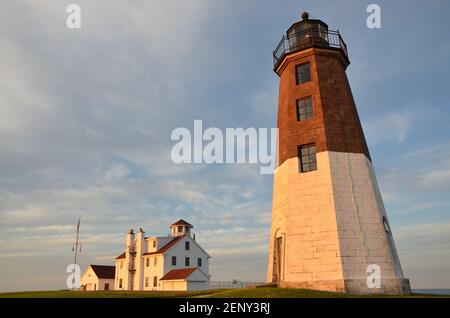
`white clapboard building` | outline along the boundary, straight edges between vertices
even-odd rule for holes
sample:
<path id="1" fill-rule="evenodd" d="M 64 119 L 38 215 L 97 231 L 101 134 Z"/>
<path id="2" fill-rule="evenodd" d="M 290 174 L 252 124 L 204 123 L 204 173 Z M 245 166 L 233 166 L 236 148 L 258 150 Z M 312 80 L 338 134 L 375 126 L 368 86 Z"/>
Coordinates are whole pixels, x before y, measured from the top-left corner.
<path id="1" fill-rule="evenodd" d="M 98 265 L 89 265 L 85 272 L 81 278 L 80 289 L 83 291 L 92 291 L 103 290 L 105 291 L 114 289 L 115 268 L 114 266 Z"/>
<path id="2" fill-rule="evenodd" d="M 154 236 L 146 237 L 145 232 L 141 229 L 135 234 L 131 228 L 126 237 L 126 247 L 124 252 L 116 258 L 116 266 L 114 290 L 199 290 L 209 288 L 210 277 L 209 272 L 209 261 L 210 255 L 200 246 L 191 233 L 193 226 L 181 219 L 171 225 L 171 235 L 160 237 Z"/>

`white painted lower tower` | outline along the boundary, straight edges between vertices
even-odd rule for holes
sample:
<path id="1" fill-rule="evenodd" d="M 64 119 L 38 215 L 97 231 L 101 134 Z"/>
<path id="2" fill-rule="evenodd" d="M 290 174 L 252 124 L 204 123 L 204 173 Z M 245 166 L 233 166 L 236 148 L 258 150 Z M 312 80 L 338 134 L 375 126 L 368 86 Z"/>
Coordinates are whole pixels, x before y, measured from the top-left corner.
<path id="1" fill-rule="evenodd" d="M 274 184 L 272 220 L 268 273 L 268 282 L 277 282 L 280 287 L 291 287 L 354 293 L 381 293 L 396 294 L 409 292 L 409 281 L 404 278 L 371 162 L 367 158 L 364 154 L 325 151 L 317 154 L 317 170 L 306 173 L 298 173 L 298 158 L 292 158 L 285 161 L 275 172 Z M 367 282 L 368 274 L 367 269 L 373 263 L 380 267 L 381 281 L 380 288 L 369 288 Z"/>

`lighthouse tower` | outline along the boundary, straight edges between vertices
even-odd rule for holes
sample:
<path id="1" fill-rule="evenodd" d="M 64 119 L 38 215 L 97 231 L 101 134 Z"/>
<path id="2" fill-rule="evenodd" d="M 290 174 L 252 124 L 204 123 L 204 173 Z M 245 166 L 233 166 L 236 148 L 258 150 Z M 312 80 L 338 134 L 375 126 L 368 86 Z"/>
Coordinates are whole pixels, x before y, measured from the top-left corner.
<path id="1" fill-rule="evenodd" d="M 410 293 L 409 281 L 404 278 L 386 213 L 376 179 L 370 156 L 346 74 L 346 68 L 350 64 L 346 45 L 338 31 L 330 31 L 327 24 L 320 20 L 309 19 L 308 13 L 302 13 L 302 21 L 292 24 L 274 52 L 274 70 L 280 79 L 278 114 L 279 141 L 278 148 L 278 166 L 275 172 L 270 243 L 267 280 L 279 286 L 356 293 Z"/>

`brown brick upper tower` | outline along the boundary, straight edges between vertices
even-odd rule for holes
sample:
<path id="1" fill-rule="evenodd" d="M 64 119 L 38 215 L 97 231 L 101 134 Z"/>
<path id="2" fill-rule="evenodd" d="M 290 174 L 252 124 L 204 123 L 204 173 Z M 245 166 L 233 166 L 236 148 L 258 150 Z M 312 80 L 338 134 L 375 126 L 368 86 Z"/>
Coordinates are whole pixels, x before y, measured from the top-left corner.
<path id="1" fill-rule="evenodd" d="M 362 293 L 398 293 L 409 292 L 409 282 L 404 278 L 374 173 L 369 152 L 345 71 L 349 64 L 347 48 L 339 32 L 329 30 L 323 21 L 310 19 L 307 13 L 302 13 L 302 21 L 292 24 L 274 52 L 274 70 L 280 77 L 278 116 L 279 140 L 279 164 L 274 177 L 273 209 L 268 271 L 268 280 L 282 286 Z M 381 288 L 369 288 L 367 284 L 367 267 L 373 263 L 381 268 Z"/>

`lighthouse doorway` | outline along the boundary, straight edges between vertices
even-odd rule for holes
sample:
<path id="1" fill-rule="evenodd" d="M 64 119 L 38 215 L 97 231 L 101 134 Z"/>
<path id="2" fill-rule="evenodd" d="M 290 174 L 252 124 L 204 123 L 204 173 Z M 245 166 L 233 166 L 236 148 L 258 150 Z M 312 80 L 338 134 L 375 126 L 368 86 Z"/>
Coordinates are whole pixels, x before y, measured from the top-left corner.
<path id="1" fill-rule="evenodd" d="M 281 236 L 277 237 L 275 237 L 274 244 L 273 265 L 273 267 L 272 282 L 277 283 L 281 281 L 282 280 L 283 268 L 284 258 L 283 237 Z"/>

